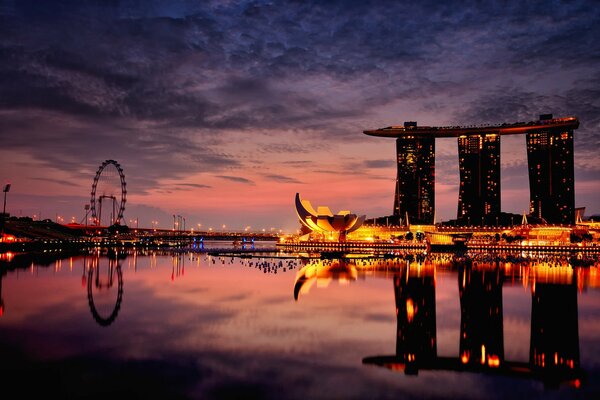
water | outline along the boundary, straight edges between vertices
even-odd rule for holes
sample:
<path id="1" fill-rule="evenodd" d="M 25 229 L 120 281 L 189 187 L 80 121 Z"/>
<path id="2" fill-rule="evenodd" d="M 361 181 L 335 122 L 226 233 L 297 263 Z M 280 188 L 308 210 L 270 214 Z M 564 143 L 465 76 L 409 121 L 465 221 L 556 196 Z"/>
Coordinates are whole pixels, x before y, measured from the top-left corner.
<path id="1" fill-rule="evenodd" d="M 270 398 L 274 399 L 339 398 L 597 398 L 600 391 L 600 293 L 596 267 L 580 269 L 548 264 L 479 262 L 470 267 L 452 263 L 448 255 L 420 262 L 397 260 L 364 261 L 217 258 L 192 253 L 115 256 L 76 256 L 56 261 L 19 261 L 2 261 L 0 336 L 0 386 L 6 394 L 16 389 L 20 396 L 55 395 L 65 397 L 228 398 Z"/>

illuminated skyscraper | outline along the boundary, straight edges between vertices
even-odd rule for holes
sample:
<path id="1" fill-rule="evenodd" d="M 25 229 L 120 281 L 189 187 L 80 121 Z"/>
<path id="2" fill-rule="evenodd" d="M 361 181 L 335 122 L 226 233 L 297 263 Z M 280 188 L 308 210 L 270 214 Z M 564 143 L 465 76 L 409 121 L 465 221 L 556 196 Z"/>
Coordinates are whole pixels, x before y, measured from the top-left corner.
<path id="1" fill-rule="evenodd" d="M 530 192 L 530 214 L 544 219 L 549 223 L 571 224 L 575 222 L 574 211 L 575 207 L 574 190 L 574 166 L 573 143 L 573 127 L 554 127 L 549 125 L 547 129 L 528 132 L 526 136 L 528 161 Z M 539 117 L 543 121 L 546 116 L 551 121 L 552 115 Z"/>
<path id="2" fill-rule="evenodd" d="M 435 138 L 405 136 L 397 138 L 396 143 L 397 165 L 397 175 L 394 202 L 394 215 L 398 215 L 403 219 L 407 213 L 411 223 L 415 222 L 422 223 L 432 223 L 434 216 L 435 188 Z M 406 127 L 411 123 L 405 123 Z"/>
<path id="3" fill-rule="evenodd" d="M 483 225 L 487 223 L 493 223 L 495 219 L 500 213 L 501 209 L 500 204 L 500 136 L 495 134 L 483 134 L 479 135 L 465 135 L 459 136 L 458 141 L 460 184 L 457 218 L 474 225 Z"/>
<path id="4" fill-rule="evenodd" d="M 394 126 L 373 130 L 364 130 L 365 134 L 379 137 L 396 138 L 397 172 L 393 213 L 403 218 L 408 215 L 411 223 L 432 223 L 434 218 L 435 138 L 458 137 L 459 153 L 460 181 L 458 216 L 459 222 L 473 225 L 496 224 L 501 213 L 500 202 L 500 135 L 526 135 L 530 183 L 530 201 L 531 215 L 543 218 L 549 223 L 574 223 L 574 181 L 573 132 L 580 125 L 577 117 L 554 118 L 548 113 L 536 121 L 480 126 L 445 126 L 441 127 L 417 126 L 416 122 L 405 122 L 403 126 Z"/>

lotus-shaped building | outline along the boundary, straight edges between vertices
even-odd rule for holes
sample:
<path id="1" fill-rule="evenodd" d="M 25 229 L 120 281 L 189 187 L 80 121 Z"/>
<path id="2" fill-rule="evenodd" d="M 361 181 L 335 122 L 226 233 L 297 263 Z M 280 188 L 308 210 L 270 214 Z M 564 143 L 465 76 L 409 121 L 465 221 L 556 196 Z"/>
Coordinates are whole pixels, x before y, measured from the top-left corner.
<path id="1" fill-rule="evenodd" d="M 328 234 L 331 236 L 336 235 L 340 240 L 344 240 L 347 234 L 356 230 L 365 222 L 366 215 L 358 216 L 349 212 L 351 211 L 341 211 L 334 215 L 327 206 L 318 206 L 316 212 L 309 201 L 301 199 L 299 193 L 296 193 L 296 197 L 295 201 L 297 214 L 301 223 L 312 231 L 317 233 Z"/>

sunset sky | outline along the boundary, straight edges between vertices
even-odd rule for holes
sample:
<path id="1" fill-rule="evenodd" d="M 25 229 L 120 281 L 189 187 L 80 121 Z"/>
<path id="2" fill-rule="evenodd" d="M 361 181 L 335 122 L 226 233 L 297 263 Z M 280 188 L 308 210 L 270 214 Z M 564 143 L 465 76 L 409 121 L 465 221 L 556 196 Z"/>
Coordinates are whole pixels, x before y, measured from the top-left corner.
<path id="1" fill-rule="evenodd" d="M 413 4 L 391 1 L 314 1 L 78 1 L 0 0 L 0 181 L 12 183 L 6 210 L 14 215 L 42 214 L 42 218 L 82 219 L 96 169 L 105 159 L 116 159 L 124 169 L 129 193 L 125 221 L 138 218 L 142 227 L 157 219 L 162 227 L 172 227 L 174 214 L 185 216 L 188 226 L 214 227 L 294 230 L 298 227 L 293 204 L 296 191 L 314 204 L 373 216 L 388 215 L 392 212 L 395 175 L 395 140 L 365 136 L 362 131 L 416 120 L 421 125 L 463 125 L 531 121 L 543 113 L 580 118 L 581 126 L 575 133 L 575 172 L 576 206 L 585 206 L 587 215 L 600 213 L 600 9 L 596 2 L 476 3 L 424 1 Z M 502 211 L 521 213 L 528 207 L 529 195 L 524 136 L 502 137 Z M 459 181 L 456 138 L 436 140 L 436 207 L 438 220 L 456 217 Z"/>

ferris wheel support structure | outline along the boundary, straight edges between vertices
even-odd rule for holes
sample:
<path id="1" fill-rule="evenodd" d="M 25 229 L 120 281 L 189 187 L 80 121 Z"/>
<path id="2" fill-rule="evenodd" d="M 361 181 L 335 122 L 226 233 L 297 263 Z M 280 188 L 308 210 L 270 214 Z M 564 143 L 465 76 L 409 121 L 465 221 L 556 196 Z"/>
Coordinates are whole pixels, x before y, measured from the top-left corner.
<path id="1" fill-rule="evenodd" d="M 101 225 L 102 203 L 103 200 L 108 198 L 112 200 L 112 214 L 110 220 L 111 224 L 119 224 L 123 218 L 123 214 L 125 210 L 126 198 L 127 193 L 125 177 L 122 168 L 118 162 L 114 160 L 106 160 L 100 165 L 93 180 L 90 203 L 90 209 L 93 221 L 96 226 Z M 120 202 L 115 194 L 101 194 L 97 199 L 96 194 L 99 181 L 105 169 L 108 165 L 113 165 L 118 172 L 120 184 Z M 98 211 L 97 213 L 96 206 L 98 203 Z"/>

